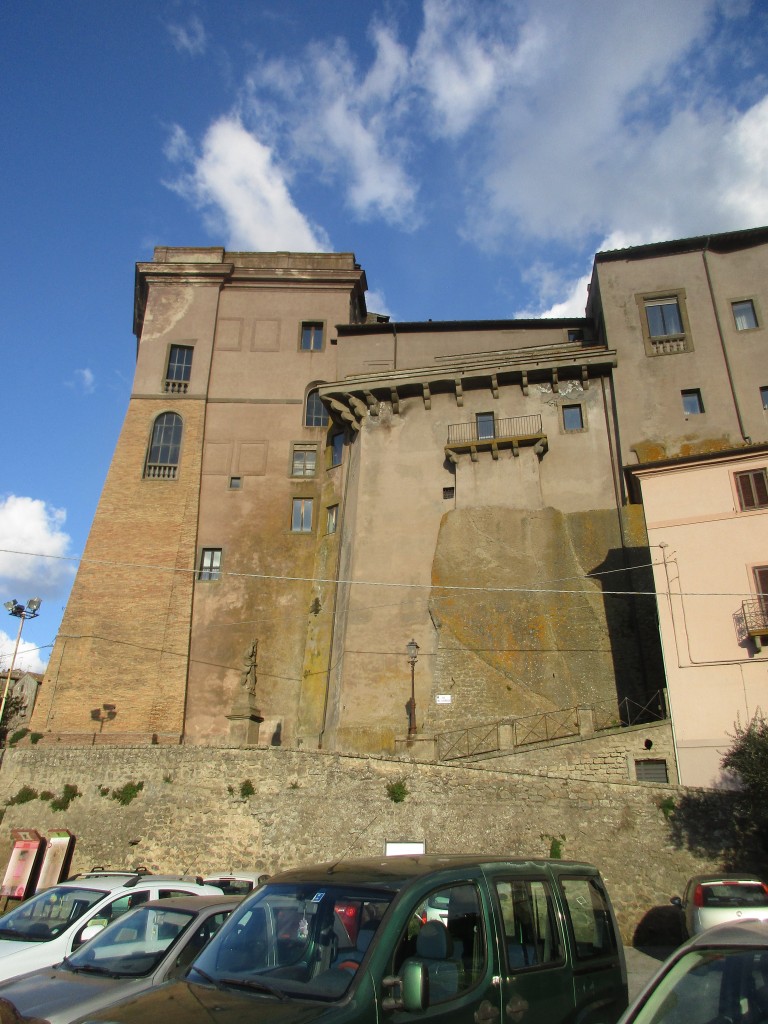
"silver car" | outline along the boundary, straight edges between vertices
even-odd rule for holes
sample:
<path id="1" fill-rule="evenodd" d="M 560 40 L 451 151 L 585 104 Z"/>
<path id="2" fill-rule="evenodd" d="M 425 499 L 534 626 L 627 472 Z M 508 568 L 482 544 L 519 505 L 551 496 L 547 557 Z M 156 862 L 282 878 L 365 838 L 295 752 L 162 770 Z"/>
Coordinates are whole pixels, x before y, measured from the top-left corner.
<path id="1" fill-rule="evenodd" d="M 625 1011 L 617 1024 L 747 1024 L 763 1024 L 768 1018 L 768 923 L 754 920 L 737 922 L 714 927 L 690 939 L 673 953 Z"/>
<path id="2" fill-rule="evenodd" d="M 748 918 L 768 920 L 768 886 L 758 877 L 748 874 L 713 874 L 695 876 L 688 881 L 683 898 L 675 897 L 670 902 L 682 910 L 685 920 L 685 926 L 688 936 L 696 935 L 708 928 L 729 922 Z"/>
<path id="3" fill-rule="evenodd" d="M 181 976 L 206 943 L 240 901 L 242 897 L 222 896 L 181 897 L 150 901 L 121 916 L 56 966 L 22 975 L 0 984 L 0 1000 L 8 1000 L 22 1016 L 44 1018 L 52 1024 L 67 1024 L 85 1015 L 105 1009 L 125 997 L 136 996 L 168 980 Z"/>

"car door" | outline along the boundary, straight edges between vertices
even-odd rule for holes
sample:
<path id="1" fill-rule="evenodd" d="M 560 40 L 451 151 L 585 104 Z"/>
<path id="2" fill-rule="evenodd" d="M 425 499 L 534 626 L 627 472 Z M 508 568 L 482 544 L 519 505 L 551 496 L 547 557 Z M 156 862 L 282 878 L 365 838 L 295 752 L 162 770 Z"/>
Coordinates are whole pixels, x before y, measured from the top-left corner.
<path id="1" fill-rule="evenodd" d="M 115 920 L 131 909 L 149 900 L 153 893 L 148 889 L 134 889 L 127 893 L 123 890 L 112 899 L 102 904 L 94 915 L 88 917 L 75 932 L 68 953 L 77 948 L 83 941 L 83 934 L 87 928 L 97 925 L 103 927 Z"/>
<path id="2" fill-rule="evenodd" d="M 497 908 L 502 956 L 501 987 L 504 1021 L 525 1022 L 545 1021 L 549 1024 L 557 1024 L 572 1019 L 574 1007 L 573 981 L 553 885 L 547 877 L 524 876 L 511 873 L 495 876 L 492 882 Z"/>
<path id="3" fill-rule="evenodd" d="M 438 887 L 408 904 L 406 927 L 399 934 L 384 963 L 384 975 L 388 978 L 389 988 L 382 986 L 384 998 L 379 1014 L 397 1024 L 413 1024 L 418 1021 L 434 1021 L 443 1024 L 495 1024 L 502 1021 L 500 991 L 496 982 L 497 962 L 494 930 L 490 921 L 488 893 L 478 880 L 460 880 Z M 397 1006 L 398 995 L 402 996 L 402 986 L 392 985 L 393 978 L 402 978 L 408 964 L 419 964 L 428 976 L 429 1005 L 421 1009 L 407 1011 Z M 446 909 L 445 917 L 434 912 L 435 907 Z"/>

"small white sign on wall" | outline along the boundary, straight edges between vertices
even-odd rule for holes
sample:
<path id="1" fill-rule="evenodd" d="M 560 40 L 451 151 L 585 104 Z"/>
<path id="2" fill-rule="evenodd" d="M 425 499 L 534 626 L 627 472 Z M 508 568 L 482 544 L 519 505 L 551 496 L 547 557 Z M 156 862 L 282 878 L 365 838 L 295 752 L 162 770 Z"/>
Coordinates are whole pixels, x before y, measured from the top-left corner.
<path id="1" fill-rule="evenodd" d="M 425 843 L 416 841 L 385 841 L 385 855 L 389 856 L 408 855 L 422 855 L 425 851 Z"/>
<path id="2" fill-rule="evenodd" d="M 437 694 L 435 699 L 437 704 L 452 704 L 452 694 Z"/>

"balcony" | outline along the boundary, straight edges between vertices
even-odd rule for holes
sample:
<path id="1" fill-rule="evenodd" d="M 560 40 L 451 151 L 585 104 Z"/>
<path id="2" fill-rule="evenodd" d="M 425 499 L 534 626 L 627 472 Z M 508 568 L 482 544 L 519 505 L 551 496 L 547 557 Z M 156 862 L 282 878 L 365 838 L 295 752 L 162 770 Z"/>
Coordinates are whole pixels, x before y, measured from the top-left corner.
<path id="1" fill-rule="evenodd" d="M 758 651 L 762 650 L 762 639 L 768 639 L 768 593 L 759 598 L 742 602 L 742 611 L 746 633 L 753 640 Z"/>
<path id="2" fill-rule="evenodd" d="M 498 458 L 499 450 L 511 449 L 514 456 L 518 457 L 520 445 L 531 445 L 538 456 L 542 457 L 548 447 L 546 435 L 542 431 L 542 420 L 539 414 L 499 419 L 490 417 L 478 416 L 475 421 L 449 425 L 447 443 L 445 447 L 446 455 L 451 461 L 456 462 L 460 454 L 470 454 L 473 461 L 477 461 L 478 453 L 482 451 L 489 451 L 494 459 Z"/>

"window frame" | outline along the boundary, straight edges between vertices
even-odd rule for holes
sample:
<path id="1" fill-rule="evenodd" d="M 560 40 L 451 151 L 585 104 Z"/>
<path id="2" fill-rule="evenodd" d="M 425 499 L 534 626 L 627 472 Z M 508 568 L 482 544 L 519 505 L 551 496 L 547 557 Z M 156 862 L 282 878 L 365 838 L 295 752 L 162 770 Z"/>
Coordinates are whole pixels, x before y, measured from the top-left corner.
<path id="1" fill-rule="evenodd" d="M 317 461 L 318 447 L 317 443 L 311 442 L 293 442 L 291 449 L 291 457 L 289 475 L 293 478 L 302 479 L 312 478 L 316 476 L 317 472 Z M 314 455 L 311 472 L 306 471 L 306 459 L 304 459 L 304 472 L 297 472 L 297 456 L 301 455 L 307 456 Z"/>
<path id="2" fill-rule="evenodd" d="M 336 468 L 342 465 L 343 461 L 343 453 L 345 441 L 345 433 L 342 431 L 338 431 L 332 434 L 331 441 L 329 448 L 329 468 Z"/>
<path id="3" fill-rule="evenodd" d="M 143 476 L 146 479 L 176 480 L 180 466 L 184 427 L 183 419 L 176 411 L 166 410 L 154 416 L 145 457 Z M 170 441 L 155 435 L 160 434 L 169 426 L 172 432 Z M 162 454 L 167 447 L 169 458 L 162 460 L 152 456 Z"/>
<path id="4" fill-rule="evenodd" d="M 300 352 L 320 352 L 324 351 L 326 330 L 325 329 L 325 321 L 319 320 L 304 320 L 300 322 L 298 347 Z M 319 344 L 315 341 L 319 335 Z M 305 337 L 309 341 L 305 346 Z"/>
<path id="5" fill-rule="evenodd" d="M 221 568 L 223 552 L 223 548 L 206 547 L 200 548 L 200 555 L 198 561 L 198 570 L 196 575 L 196 579 L 201 582 L 215 582 L 220 580 L 222 576 L 222 572 Z"/>
<path id="6" fill-rule="evenodd" d="M 168 348 L 168 357 L 166 361 L 166 366 L 164 384 L 164 392 L 172 394 L 187 394 L 191 373 L 194 351 L 194 345 L 171 343 Z M 185 353 L 189 357 L 180 362 L 174 359 L 175 353 Z M 171 373 L 171 367 L 180 369 L 180 373 Z"/>
<path id="7" fill-rule="evenodd" d="M 490 411 L 483 411 L 475 414 L 475 428 L 478 441 L 487 441 L 492 440 L 496 437 L 495 416 L 494 412 Z M 490 429 L 490 433 L 487 433 L 488 429 Z"/>
<path id="8" fill-rule="evenodd" d="M 768 385 L 764 386 L 759 386 L 759 391 L 761 400 L 761 404 L 764 411 L 768 411 Z"/>
<path id="9" fill-rule="evenodd" d="M 338 518 L 339 504 L 335 503 L 327 507 L 326 514 L 326 535 L 333 535 L 337 532 L 338 526 Z"/>
<path id="10" fill-rule="evenodd" d="M 700 388 L 687 388 L 680 391 L 683 409 L 683 413 L 686 418 L 692 415 L 696 416 L 706 414 L 705 406 Z M 686 404 L 688 399 L 693 399 L 696 403 L 696 408 L 690 407 L 690 403 Z"/>
<path id="11" fill-rule="evenodd" d="M 764 467 L 758 467 L 753 469 L 736 472 L 733 478 L 740 511 L 745 512 L 750 512 L 768 508 L 768 469 Z M 754 498 L 754 503 L 750 504 L 744 501 L 746 497 Z M 746 495 L 748 487 L 750 494 Z"/>
<path id="12" fill-rule="evenodd" d="M 760 328 L 760 320 L 757 305 L 753 297 L 749 296 L 730 300 L 731 308 L 735 330 L 740 333 L 756 330 Z M 739 326 L 736 306 L 748 306 L 751 312 L 751 317 L 754 322 L 744 327 Z"/>
<path id="13" fill-rule="evenodd" d="M 498 910 L 498 919 L 503 929 L 502 936 L 504 961 L 509 975 L 534 968 L 538 970 L 562 967 L 565 961 L 566 947 L 557 901 L 553 885 L 548 878 L 521 876 L 514 874 L 500 874 L 493 878 L 493 894 Z M 510 947 L 520 945 L 522 951 L 531 944 L 522 942 L 507 932 L 509 918 L 504 911 L 503 899 L 513 899 L 512 911 L 514 915 L 515 901 L 511 891 L 515 887 L 527 887 L 526 893 L 529 910 L 534 904 L 533 886 L 539 887 L 546 906 L 546 919 L 550 933 L 550 941 L 555 938 L 557 955 L 547 960 L 533 960 L 519 964 L 512 964 L 510 954 Z M 535 925 L 544 919 L 534 922 L 534 914 L 529 917 L 530 930 L 529 939 L 533 939 L 533 945 L 537 950 L 543 941 L 543 933 L 534 929 Z M 511 893 L 505 897 L 500 889 L 500 885 L 508 885 Z M 514 916 L 516 931 L 521 920 Z M 522 905 L 518 899 L 518 908 Z"/>
<path id="14" fill-rule="evenodd" d="M 310 429 L 324 429 L 328 427 L 330 419 L 328 410 L 320 398 L 318 388 L 314 387 L 307 394 L 304 405 L 304 426 Z"/>
<path id="15" fill-rule="evenodd" d="M 560 408 L 561 424 L 562 433 L 571 434 L 584 432 L 587 428 L 585 407 L 583 402 L 569 402 L 561 404 Z M 576 409 L 579 411 L 579 426 L 568 426 L 566 420 L 566 411 Z"/>
<path id="16" fill-rule="evenodd" d="M 637 293 L 635 297 L 638 309 L 646 355 L 650 357 L 678 354 L 694 350 L 686 304 L 686 292 L 684 288 L 672 289 L 662 291 Z M 665 299 L 667 303 L 676 302 L 681 327 L 683 331 L 653 336 L 647 311 L 649 307 L 665 304 Z"/>
<path id="17" fill-rule="evenodd" d="M 297 496 L 292 498 L 291 519 L 291 533 L 300 534 L 307 534 L 313 532 L 314 509 L 314 498 L 310 496 Z"/>

